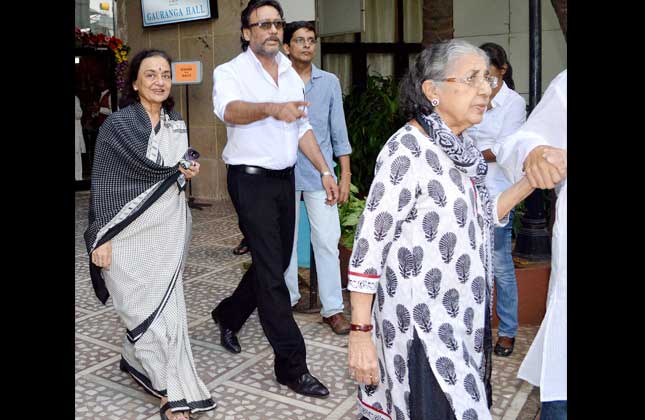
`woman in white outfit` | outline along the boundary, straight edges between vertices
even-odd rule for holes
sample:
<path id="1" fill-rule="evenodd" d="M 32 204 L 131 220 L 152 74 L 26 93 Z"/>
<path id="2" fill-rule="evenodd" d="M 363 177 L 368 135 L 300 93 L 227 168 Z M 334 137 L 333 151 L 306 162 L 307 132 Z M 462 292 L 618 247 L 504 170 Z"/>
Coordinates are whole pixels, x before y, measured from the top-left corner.
<path id="1" fill-rule="evenodd" d="M 87 248 L 91 258 L 90 270 L 96 294 L 104 304 L 110 294 L 116 311 L 127 328 L 120 367 L 148 391 L 160 399 L 160 416 L 162 420 L 187 420 L 190 414 L 213 409 L 215 404 L 209 391 L 197 373 L 189 341 L 182 275 L 190 241 L 192 220 L 185 194 L 186 181 L 199 173 L 199 164 L 184 162 L 188 148 L 186 126 L 180 115 L 172 109 L 170 59 L 164 51 L 144 49 L 131 60 L 126 99 L 131 104 L 110 115 L 100 127 L 93 168 L 88 229 L 85 234 Z"/>

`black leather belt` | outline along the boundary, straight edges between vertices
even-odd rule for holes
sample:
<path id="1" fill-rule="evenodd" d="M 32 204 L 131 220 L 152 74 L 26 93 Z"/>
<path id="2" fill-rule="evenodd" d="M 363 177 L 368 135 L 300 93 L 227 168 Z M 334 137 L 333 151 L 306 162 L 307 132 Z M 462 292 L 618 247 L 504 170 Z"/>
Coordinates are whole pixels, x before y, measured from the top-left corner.
<path id="1" fill-rule="evenodd" d="M 288 178 L 293 175 L 294 168 L 293 166 L 280 170 L 276 170 L 268 169 L 256 166 L 242 165 L 227 165 L 230 170 L 238 172 L 241 172 L 252 175 L 260 175 L 268 177 L 283 178 Z"/>

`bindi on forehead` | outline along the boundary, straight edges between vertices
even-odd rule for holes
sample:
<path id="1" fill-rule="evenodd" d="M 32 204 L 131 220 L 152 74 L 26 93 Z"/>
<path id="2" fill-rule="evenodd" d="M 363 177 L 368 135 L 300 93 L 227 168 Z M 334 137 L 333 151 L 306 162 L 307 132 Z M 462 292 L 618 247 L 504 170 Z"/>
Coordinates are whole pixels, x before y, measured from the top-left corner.
<path id="1" fill-rule="evenodd" d="M 167 67 L 163 67 L 159 66 L 160 67 L 151 67 L 143 68 L 143 71 L 156 71 L 160 72 L 169 71 L 171 70 Z"/>

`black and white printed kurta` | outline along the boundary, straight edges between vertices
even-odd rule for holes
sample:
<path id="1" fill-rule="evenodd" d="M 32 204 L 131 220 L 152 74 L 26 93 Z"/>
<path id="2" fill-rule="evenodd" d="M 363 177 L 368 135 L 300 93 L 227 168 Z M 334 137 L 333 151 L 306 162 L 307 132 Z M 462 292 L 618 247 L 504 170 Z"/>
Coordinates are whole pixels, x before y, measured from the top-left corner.
<path id="1" fill-rule="evenodd" d="M 375 175 L 357 231 L 349 269 L 349 291 L 377 294 L 372 313 L 373 330 L 372 338 L 377 346 L 381 382 L 376 386 L 360 385 L 358 394 L 360 413 L 370 419 L 409 419 L 408 349 L 415 329 L 424 344 L 430 367 L 455 412 L 456 418 L 461 420 L 490 419 L 483 380 L 483 354 L 488 258 L 485 243 L 491 237 L 486 231 L 481 204 L 471 179 L 455 168 L 453 161 L 423 133 L 407 123 L 389 139 L 377 158 Z M 495 199 L 492 212 L 496 214 Z"/>

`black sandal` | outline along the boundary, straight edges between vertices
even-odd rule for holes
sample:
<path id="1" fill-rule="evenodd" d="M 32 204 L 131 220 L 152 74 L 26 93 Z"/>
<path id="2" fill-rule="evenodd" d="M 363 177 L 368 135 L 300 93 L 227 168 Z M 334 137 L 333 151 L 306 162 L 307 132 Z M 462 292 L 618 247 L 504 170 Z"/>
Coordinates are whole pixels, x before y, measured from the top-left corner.
<path id="1" fill-rule="evenodd" d="M 160 409 L 160 416 L 161 420 L 169 420 L 168 416 L 165 413 L 167 410 L 171 408 L 169 403 L 165 403 Z M 188 413 L 188 417 L 191 418 L 193 417 L 191 413 L 189 411 Z"/>
<path id="2" fill-rule="evenodd" d="M 505 347 L 500 344 L 500 337 L 497 342 L 494 349 L 495 354 L 502 357 L 507 357 L 511 355 L 514 349 L 515 337 L 510 338 L 511 343 L 509 347 Z M 503 337 L 505 338 L 509 338 L 510 337 Z"/>
<path id="3" fill-rule="evenodd" d="M 249 249 L 247 244 L 246 243 L 245 239 L 242 239 L 242 240 L 239 245 L 232 250 L 233 254 L 236 255 L 243 255 L 249 252 Z"/>

